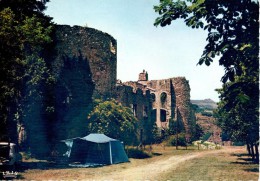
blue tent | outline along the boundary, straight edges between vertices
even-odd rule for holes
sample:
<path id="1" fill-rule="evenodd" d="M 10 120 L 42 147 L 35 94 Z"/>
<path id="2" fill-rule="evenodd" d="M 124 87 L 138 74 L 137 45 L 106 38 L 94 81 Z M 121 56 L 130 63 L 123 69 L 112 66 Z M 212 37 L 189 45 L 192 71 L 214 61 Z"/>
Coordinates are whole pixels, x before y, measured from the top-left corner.
<path id="1" fill-rule="evenodd" d="M 113 139 L 103 134 L 88 134 L 90 135 L 80 138 L 80 137 L 64 140 L 61 142 L 65 142 L 68 148 L 66 155 L 68 156 L 70 164 L 71 163 L 77 163 L 81 165 L 82 166 L 87 165 L 85 166 L 92 165 L 106 165 L 120 163 L 129 161 L 124 149 L 124 148 L 121 142 L 115 139 Z"/>

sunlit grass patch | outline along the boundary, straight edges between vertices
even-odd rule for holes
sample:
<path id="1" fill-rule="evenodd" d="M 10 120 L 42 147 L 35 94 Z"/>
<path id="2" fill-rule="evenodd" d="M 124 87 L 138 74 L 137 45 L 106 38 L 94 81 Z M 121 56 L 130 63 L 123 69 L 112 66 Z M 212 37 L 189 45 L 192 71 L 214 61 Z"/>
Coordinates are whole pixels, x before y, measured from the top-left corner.
<path id="1" fill-rule="evenodd" d="M 192 160 L 187 161 L 179 166 L 179 167 L 166 173 L 165 175 L 160 178 L 163 180 L 182 181 L 187 180 L 194 181 L 201 180 L 206 181 L 225 180 L 230 181 L 228 180 L 237 181 L 246 181 L 250 180 L 253 181 L 257 181 L 259 176 L 259 166 L 250 162 L 246 160 L 242 160 L 238 157 L 229 153 L 220 153 L 216 154 L 210 154 L 203 157 L 196 158 Z"/>

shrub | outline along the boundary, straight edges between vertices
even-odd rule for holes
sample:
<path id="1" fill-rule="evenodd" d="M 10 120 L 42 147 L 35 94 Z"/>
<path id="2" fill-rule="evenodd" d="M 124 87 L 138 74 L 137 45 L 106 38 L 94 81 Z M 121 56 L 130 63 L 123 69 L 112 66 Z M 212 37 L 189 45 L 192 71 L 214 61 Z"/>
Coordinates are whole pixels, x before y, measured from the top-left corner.
<path id="1" fill-rule="evenodd" d="M 210 137 L 212 134 L 213 133 L 208 132 L 204 134 L 201 139 L 203 140 L 201 141 L 207 141 Z"/>
<path id="2" fill-rule="evenodd" d="M 197 145 L 202 144 L 202 140 L 196 140 L 198 141 L 194 141 L 191 143 L 195 146 L 199 146 Z"/>
<path id="3" fill-rule="evenodd" d="M 213 142 L 198 140 L 191 143 L 195 146 L 198 146 L 203 149 L 221 149 L 221 145 L 213 143 Z"/>
<path id="4" fill-rule="evenodd" d="M 129 149 L 127 149 L 127 154 L 129 158 L 142 159 L 146 158 L 150 158 L 151 156 L 147 153 L 142 150 L 131 148 Z"/>
<path id="5" fill-rule="evenodd" d="M 178 146 L 187 146 L 187 144 L 185 134 L 180 134 L 179 133 L 177 142 Z M 176 135 L 171 135 L 173 136 L 170 136 L 167 142 L 167 145 L 172 146 L 176 146 Z"/>

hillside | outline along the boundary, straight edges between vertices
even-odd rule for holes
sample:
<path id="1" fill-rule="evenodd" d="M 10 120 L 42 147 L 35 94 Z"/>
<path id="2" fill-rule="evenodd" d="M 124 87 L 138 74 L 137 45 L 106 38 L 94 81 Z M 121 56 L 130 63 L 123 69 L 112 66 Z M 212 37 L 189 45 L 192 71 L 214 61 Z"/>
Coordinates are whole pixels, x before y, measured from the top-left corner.
<path id="1" fill-rule="evenodd" d="M 214 117 L 202 115 L 201 113 L 196 113 L 196 116 L 197 124 L 199 124 L 203 131 L 206 136 L 204 137 L 209 141 L 217 143 L 221 143 L 222 141 L 221 137 L 221 133 L 222 131 L 220 127 L 216 125 L 216 119 Z"/>
<path id="2" fill-rule="evenodd" d="M 202 129 L 204 133 L 204 139 L 217 143 L 221 143 L 222 142 L 221 137 L 221 128 L 219 128 L 216 124 L 216 120 L 213 116 L 213 110 L 217 108 L 217 103 L 210 99 L 206 99 L 202 100 L 191 100 L 192 105 L 193 103 L 193 108 L 195 112 L 197 122 L 200 126 Z"/>
<path id="3" fill-rule="evenodd" d="M 202 108 L 209 109 L 216 109 L 217 107 L 217 103 L 210 99 L 205 99 L 203 100 L 191 100 L 191 103 L 194 104 L 195 104 Z"/>

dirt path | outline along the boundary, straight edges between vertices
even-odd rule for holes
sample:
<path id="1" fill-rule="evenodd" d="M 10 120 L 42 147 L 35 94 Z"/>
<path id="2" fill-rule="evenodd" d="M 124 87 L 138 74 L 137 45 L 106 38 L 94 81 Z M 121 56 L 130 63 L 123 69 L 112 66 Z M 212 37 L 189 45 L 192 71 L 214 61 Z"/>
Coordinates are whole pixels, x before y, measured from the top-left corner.
<path id="1" fill-rule="evenodd" d="M 227 147 L 229 148 L 224 148 L 220 150 L 214 150 L 199 152 L 190 153 L 185 155 L 176 156 L 172 156 L 169 158 L 164 159 L 156 161 L 152 163 L 147 164 L 134 167 L 135 168 L 130 168 L 123 170 L 113 172 L 109 174 L 101 175 L 97 175 L 92 179 L 99 180 L 114 180 L 112 181 L 119 180 L 131 181 L 136 180 L 154 180 L 154 178 L 158 178 L 163 172 L 167 172 L 169 170 L 176 168 L 181 164 L 188 160 L 194 159 L 195 158 L 202 157 L 209 154 L 215 154 L 223 152 L 230 153 L 234 153 L 240 151 L 241 151 L 241 147 L 236 148 L 232 147 Z"/>

